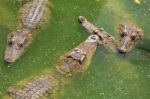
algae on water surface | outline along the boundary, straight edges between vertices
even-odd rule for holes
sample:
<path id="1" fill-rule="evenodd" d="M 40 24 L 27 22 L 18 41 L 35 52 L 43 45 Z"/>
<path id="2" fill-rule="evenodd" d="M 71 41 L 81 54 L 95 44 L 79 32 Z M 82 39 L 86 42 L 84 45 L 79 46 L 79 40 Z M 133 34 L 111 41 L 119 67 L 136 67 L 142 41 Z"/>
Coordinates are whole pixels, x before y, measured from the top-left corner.
<path id="1" fill-rule="evenodd" d="M 0 0 L 0 14 L 1 12 L 0 21 L 0 61 L 0 96 L 2 96 L 6 91 L 8 87 L 22 80 L 32 76 L 40 74 L 44 70 L 50 69 L 54 66 L 61 55 L 78 45 L 82 41 L 86 38 L 88 34 L 84 30 L 77 21 L 78 16 L 81 15 L 85 16 L 92 22 L 98 26 L 106 29 L 111 35 L 117 36 L 116 27 L 120 22 L 125 20 L 129 20 L 133 22 L 143 29 L 145 34 L 143 39 L 139 43 L 131 52 L 126 55 L 122 55 L 110 53 L 103 47 L 101 45 L 97 50 L 91 64 L 88 69 L 82 74 L 76 76 L 71 79 L 71 83 L 67 86 L 64 86 L 59 92 L 59 99 L 100 99 L 98 98 L 105 99 L 149 99 L 150 97 L 149 90 L 150 92 L 150 45 L 149 47 L 150 39 L 149 29 L 150 19 L 149 21 L 150 13 L 150 0 L 142 0 L 140 5 L 135 4 L 132 0 L 67 0 L 52 0 L 53 5 L 51 20 L 48 25 L 42 28 L 35 31 L 35 36 L 33 41 L 30 47 L 26 51 L 22 57 L 14 64 L 9 68 L 7 66 L 3 61 L 7 35 L 10 31 L 14 30 L 17 24 L 17 20 L 18 13 L 16 12 L 20 9 L 21 5 L 13 0 Z"/>

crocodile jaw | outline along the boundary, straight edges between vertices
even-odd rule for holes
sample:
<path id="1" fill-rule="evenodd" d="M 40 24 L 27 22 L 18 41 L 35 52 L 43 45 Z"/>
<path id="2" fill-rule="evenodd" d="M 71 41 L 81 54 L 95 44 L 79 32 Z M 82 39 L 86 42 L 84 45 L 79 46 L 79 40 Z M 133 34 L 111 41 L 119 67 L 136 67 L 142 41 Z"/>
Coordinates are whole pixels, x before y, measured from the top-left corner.
<path id="1" fill-rule="evenodd" d="M 4 60 L 7 64 L 11 64 L 15 62 L 23 52 L 23 49 L 16 49 L 15 46 L 7 46 L 5 54 L 5 56 Z"/>
<path id="2" fill-rule="evenodd" d="M 125 53 L 129 52 L 132 48 L 134 44 L 131 40 L 130 37 L 125 37 L 121 39 L 120 42 L 118 50 L 120 53 Z"/>

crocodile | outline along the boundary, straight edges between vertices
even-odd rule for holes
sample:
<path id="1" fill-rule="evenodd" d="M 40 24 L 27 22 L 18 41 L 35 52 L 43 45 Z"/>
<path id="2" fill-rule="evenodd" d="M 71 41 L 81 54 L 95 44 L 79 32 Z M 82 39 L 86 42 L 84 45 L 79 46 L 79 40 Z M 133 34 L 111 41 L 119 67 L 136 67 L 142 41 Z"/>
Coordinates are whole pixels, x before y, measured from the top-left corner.
<path id="1" fill-rule="evenodd" d="M 116 47 L 116 42 L 115 37 L 114 37 L 105 31 L 104 28 L 98 28 L 95 26 L 90 22 L 83 16 L 79 16 L 78 21 L 79 19 L 80 24 L 84 27 L 89 34 L 94 34 L 92 33 L 97 34 L 98 34 L 98 35 L 101 39 L 102 43 L 104 46 L 105 47 L 108 49 L 112 50 L 113 52 Z"/>
<path id="2" fill-rule="evenodd" d="M 4 57 L 5 62 L 10 64 L 15 62 L 23 53 L 25 48 L 28 47 L 31 42 L 32 38 L 31 40 L 31 34 L 32 30 L 38 26 L 43 22 L 44 22 L 46 15 L 50 12 L 48 11 L 49 9 L 48 5 L 49 1 L 47 0 L 35 0 L 31 1 L 24 5 L 24 7 L 22 8 L 20 12 L 22 12 L 21 19 L 20 23 L 17 28 L 16 31 L 10 33 L 7 38 L 7 45 L 5 53 L 5 59 Z"/>
<path id="3" fill-rule="evenodd" d="M 32 40 L 31 36 L 32 35 L 27 32 L 30 32 L 26 29 L 22 29 L 24 30 L 18 30 L 15 32 L 10 33 L 8 37 L 8 43 L 5 54 L 5 61 L 8 63 L 12 63 L 23 53 L 25 48 L 31 43 L 31 38 Z"/>
<path id="4" fill-rule="evenodd" d="M 78 46 L 69 52 L 64 55 L 64 56 L 60 58 L 60 60 L 56 66 L 53 72 L 49 74 L 42 75 L 38 77 L 33 78 L 23 85 L 19 86 L 19 87 L 16 85 L 13 86 L 8 88 L 8 95 L 10 99 L 40 99 L 44 97 L 44 99 L 50 97 L 53 93 L 55 89 L 59 88 L 60 84 L 61 86 L 62 80 L 60 80 L 64 77 L 67 77 L 72 75 L 78 73 L 82 72 L 86 70 L 94 53 L 95 52 L 98 45 L 102 43 L 99 42 L 101 42 L 99 36 L 95 34 L 91 34 L 87 39 Z"/>
<path id="5" fill-rule="evenodd" d="M 143 31 L 132 23 L 130 22 L 125 22 L 121 24 L 120 24 L 118 28 L 119 36 L 119 38 L 118 51 L 122 53 L 126 53 L 130 51 L 137 42 L 142 38 L 144 34 Z"/>
<path id="6" fill-rule="evenodd" d="M 122 53 L 126 53 L 132 50 L 132 49 L 138 41 L 142 38 L 144 34 L 143 31 L 132 23 L 130 22 L 124 22 L 118 26 L 118 31 L 120 35 L 119 36 L 119 42 L 117 45 L 117 40 L 113 36 L 109 34 L 102 28 L 98 28 L 91 23 L 83 16 L 79 16 L 79 21 L 83 27 L 87 30 L 87 32 L 91 34 L 94 33 L 98 34 L 102 41 L 102 43 L 106 48 L 110 49 L 114 50 L 112 49 L 117 49 L 118 51 L 118 52 Z"/>
<path id="7" fill-rule="evenodd" d="M 21 20 L 21 24 L 22 22 L 21 27 L 24 28 L 29 29 L 29 30 L 34 28 L 37 27 L 38 24 L 44 20 L 44 16 L 46 15 L 43 15 L 47 13 L 46 12 L 48 9 L 48 0 L 33 0 L 33 1 L 28 3 L 28 4 L 25 5 L 25 9 L 24 7 L 23 10 Z"/>
<path id="8" fill-rule="evenodd" d="M 59 76 L 57 75 L 48 75 L 47 74 L 43 75 L 39 76 L 41 77 L 35 78 L 31 80 L 27 83 L 19 88 L 18 85 L 16 85 L 11 87 L 10 86 L 8 90 L 9 98 L 7 99 L 11 98 L 9 99 L 38 99 L 42 97 L 48 97 L 51 93 L 52 95 L 52 91 L 59 85 L 59 80 L 54 77 Z"/>

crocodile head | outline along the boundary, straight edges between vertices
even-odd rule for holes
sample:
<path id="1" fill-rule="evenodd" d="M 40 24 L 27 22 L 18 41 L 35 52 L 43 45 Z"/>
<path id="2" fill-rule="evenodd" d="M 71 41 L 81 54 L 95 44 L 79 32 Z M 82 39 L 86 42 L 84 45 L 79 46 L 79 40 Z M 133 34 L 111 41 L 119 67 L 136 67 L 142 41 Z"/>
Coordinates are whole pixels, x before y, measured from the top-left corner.
<path id="1" fill-rule="evenodd" d="M 143 35 L 144 34 L 142 30 L 132 24 L 128 22 L 127 23 L 121 24 L 120 23 L 118 30 L 119 28 L 119 32 L 120 36 L 119 34 L 119 40 L 118 51 L 121 53 L 125 53 L 130 51 L 134 46 L 137 42 L 137 41 L 141 39 Z"/>
<path id="2" fill-rule="evenodd" d="M 18 31 L 10 33 L 9 37 L 8 35 L 7 47 L 5 53 L 5 59 L 4 59 L 6 63 L 10 64 L 15 62 L 23 52 L 25 48 L 29 43 L 29 35 L 27 31 L 25 30 L 18 30 Z"/>
<path id="3" fill-rule="evenodd" d="M 78 20 L 81 24 L 82 23 L 87 20 L 84 18 L 86 17 L 80 16 L 79 16 Z"/>

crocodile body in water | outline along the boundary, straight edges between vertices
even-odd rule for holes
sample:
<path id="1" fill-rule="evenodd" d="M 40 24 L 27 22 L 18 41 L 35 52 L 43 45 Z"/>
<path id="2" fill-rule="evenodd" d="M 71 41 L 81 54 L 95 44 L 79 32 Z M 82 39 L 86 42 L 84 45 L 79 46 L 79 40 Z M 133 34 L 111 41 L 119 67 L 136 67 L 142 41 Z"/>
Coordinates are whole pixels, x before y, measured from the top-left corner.
<path id="1" fill-rule="evenodd" d="M 119 39 L 118 44 L 115 43 L 117 43 L 114 37 L 109 34 L 105 31 L 103 30 L 105 29 L 101 28 L 100 29 L 95 26 L 91 23 L 84 17 L 83 16 L 79 16 L 79 21 L 82 25 L 87 31 L 87 32 L 91 34 L 94 33 L 98 34 L 101 39 L 104 46 L 109 49 L 118 49 L 118 51 L 122 53 L 125 53 L 130 51 L 137 42 L 138 41 L 142 38 L 144 33 L 143 32 L 142 30 L 134 25 L 130 22 L 125 22 L 122 24 L 120 24 L 118 29 L 119 31 Z M 118 45 L 118 48 L 117 47 Z"/>
<path id="2" fill-rule="evenodd" d="M 43 97 L 45 98 L 48 96 L 46 95 L 51 95 L 52 92 L 53 94 L 53 90 L 55 90 L 60 84 L 61 86 L 61 80 L 63 77 L 67 77 L 67 75 L 74 74 L 78 72 L 81 72 L 85 70 L 90 62 L 91 59 L 100 41 L 99 36 L 95 35 L 97 34 L 93 34 L 90 36 L 82 43 L 77 47 L 65 55 L 60 60 L 58 64 L 53 72 L 49 74 L 43 75 L 39 77 L 33 79 L 25 84 L 25 85 L 17 87 L 16 86 L 10 87 L 8 93 L 11 99 L 38 99 Z"/>
<path id="3" fill-rule="evenodd" d="M 115 46 L 116 43 L 114 42 L 116 42 L 114 37 L 106 32 L 103 28 L 98 28 L 88 21 L 85 17 L 81 16 L 79 16 L 79 21 L 84 28 L 86 29 L 89 34 L 94 34 L 92 33 L 97 34 L 98 34 L 98 35 L 101 39 L 102 40 L 102 44 L 107 48 L 113 50 L 114 50 Z"/>
<path id="4" fill-rule="evenodd" d="M 28 3 L 30 4 L 26 4 L 25 7 L 24 9 L 23 7 L 22 18 L 22 28 L 24 28 L 29 29 L 29 30 L 34 28 L 43 20 L 45 15 L 44 15 L 48 9 L 48 0 L 34 0 L 31 2 Z"/>
<path id="5" fill-rule="evenodd" d="M 49 10 L 48 5 L 49 1 L 47 0 L 34 0 L 32 1 L 31 1 L 24 5 L 23 9 L 21 9 L 22 14 L 21 17 L 21 21 L 16 31 L 12 32 L 8 35 L 7 46 L 5 53 L 5 58 L 4 60 L 8 63 L 14 63 L 19 57 L 20 56 L 21 56 L 24 51 L 25 48 L 30 44 L 31 40 L 31 34 L 30 32 L 40 24 L 43 22 L 44 22 L 44 20 L 46 16 L 49 13 L 48 8 Z"/>

